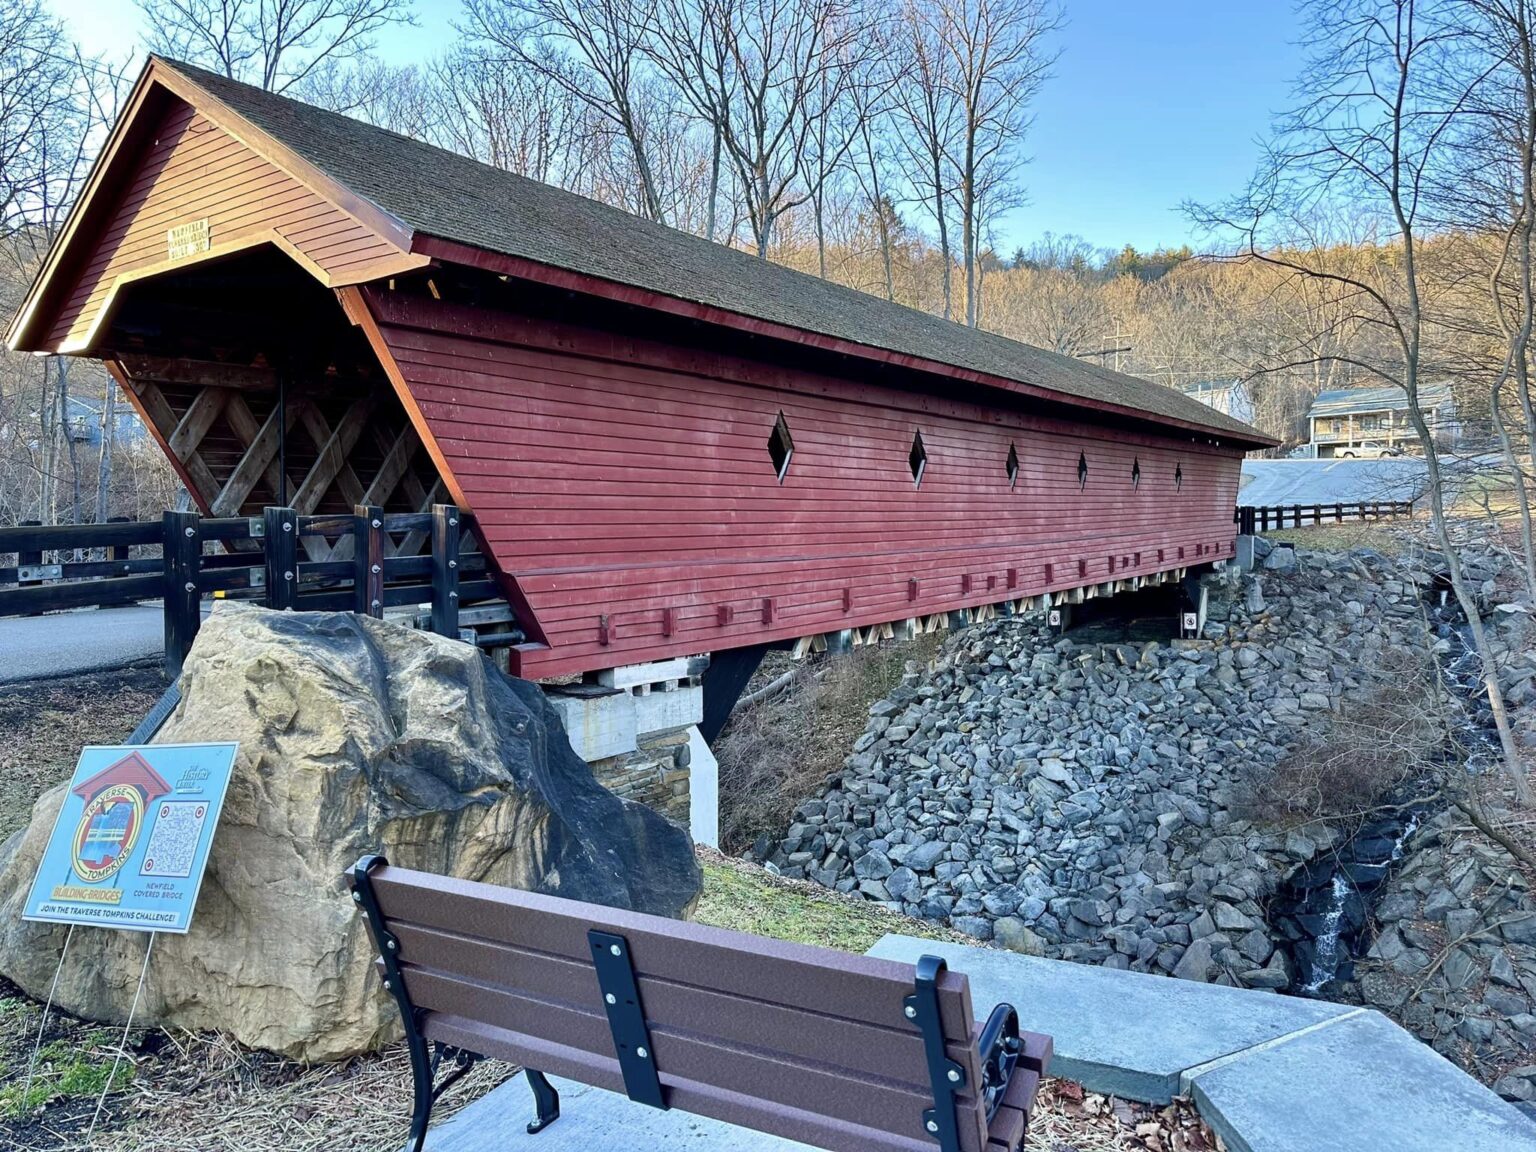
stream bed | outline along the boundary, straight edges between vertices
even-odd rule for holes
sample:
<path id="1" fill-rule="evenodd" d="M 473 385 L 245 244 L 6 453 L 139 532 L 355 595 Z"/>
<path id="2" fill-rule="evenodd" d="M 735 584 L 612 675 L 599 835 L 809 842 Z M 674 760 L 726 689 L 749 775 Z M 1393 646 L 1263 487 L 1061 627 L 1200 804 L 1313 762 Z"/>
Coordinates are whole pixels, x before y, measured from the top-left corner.
<path id="1" fill-rule="evenodd" d="M 1283 882 L 1269 905 L 1268 921 L 1277 944 L 1290 955 L 1293 969 L 1292 994 L 1333 1000 L 1336 985 L 1352 980 L 1354 963 L 1369 943 L 1368 928 L 1376 895 L 1406 850 L 1412 836 L 1432 809 L 1409 802 L 1413 796 L 1433 793 L 1433 783 L 1421 782 L 1401 790 L 1396 798 L 1401 808 L 1366 822 L 1342 844 L 1294 870 Z M 1435 637 L 1434 649 L 1443 686 L 1453 697 L 1459 717 L 1444 754 L 1463 766 L 1466 771 L 1482 771 L 1492 764 L 1498 749 L 1492 721 L 1478 673 L 1478 658 L 1471 642 L 1469 625 L 1449 592 L 1449 579 L 1441 575 L 1424 594 L 1427 616 Z"/>

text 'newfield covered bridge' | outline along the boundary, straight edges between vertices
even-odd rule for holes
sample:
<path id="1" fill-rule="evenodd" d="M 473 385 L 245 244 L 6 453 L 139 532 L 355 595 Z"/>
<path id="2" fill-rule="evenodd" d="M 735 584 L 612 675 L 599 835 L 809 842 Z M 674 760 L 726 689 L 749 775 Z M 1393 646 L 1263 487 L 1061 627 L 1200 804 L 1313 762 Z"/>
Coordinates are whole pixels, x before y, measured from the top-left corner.
<path id="1" fill-rule="evenodd" d="M 1170 389 L 923 314 L 631 216 L 611 207 L 179 63 L 151 60 L 71 220 L 8 335 L 13 348 L 104 359 L 206 512 L 236 517 L 279 502 L 305 513 L 348 512 L 359 502 L 412 513 L 449 500 L 466 509 L 527 641 L 511 651 L 511 671 L 538 678 L 741 648 L 1122 581 L 1150 581 L 1231 556 L 1241 455 L 1269 438 Z"/>

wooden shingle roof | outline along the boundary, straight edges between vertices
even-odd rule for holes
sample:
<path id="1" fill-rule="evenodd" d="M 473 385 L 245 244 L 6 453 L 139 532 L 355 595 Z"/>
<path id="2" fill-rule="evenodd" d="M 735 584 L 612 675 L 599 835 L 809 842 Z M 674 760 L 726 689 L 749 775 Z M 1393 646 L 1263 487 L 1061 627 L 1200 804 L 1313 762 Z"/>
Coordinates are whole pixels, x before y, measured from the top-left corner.
<path id="1" fill-rule="evenodd" d="M 984 384 L 1012 384 L 1027 392 L 1257 445 L 1275 443 L 1270 437 L 1171 388 L 959 324 L 794 270 L 363 122 L 286 98 L 180 62 L 152 58 L 149 75 L 166 70 L 213 99 L 212 116 L 221 105 L 399 227 L 416 252 L 432 252 L 432 239 L 723 312 L 771 327 L 793 330 L 923 368 L 941 367 Z"/>

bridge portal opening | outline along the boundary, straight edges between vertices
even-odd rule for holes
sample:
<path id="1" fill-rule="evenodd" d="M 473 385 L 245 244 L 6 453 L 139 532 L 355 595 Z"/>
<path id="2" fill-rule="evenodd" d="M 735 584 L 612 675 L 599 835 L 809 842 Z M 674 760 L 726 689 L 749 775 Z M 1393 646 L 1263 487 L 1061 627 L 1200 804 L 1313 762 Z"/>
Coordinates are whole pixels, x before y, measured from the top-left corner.
<path id="1" fill-rule="evenodd" d="M 357 505 L 378 506 L 386 512 L 420 513 L 452 500 L 447 486 L 362 330 L 350 322 L 336 295 L 276 247 L 263 246 L 126 284 L 92 351 L 107 361 L 201 510 L 216 517 L 256 516 L 267 506 L 289 506 L 303 516 L 351 515 Z M 343 559 L 350 537 L 305 536 L 303 544 L 308 560 Z M 429 546 L 425 532 L 398 533 L 390 542 L 396 554 L 418 554 Z"/>

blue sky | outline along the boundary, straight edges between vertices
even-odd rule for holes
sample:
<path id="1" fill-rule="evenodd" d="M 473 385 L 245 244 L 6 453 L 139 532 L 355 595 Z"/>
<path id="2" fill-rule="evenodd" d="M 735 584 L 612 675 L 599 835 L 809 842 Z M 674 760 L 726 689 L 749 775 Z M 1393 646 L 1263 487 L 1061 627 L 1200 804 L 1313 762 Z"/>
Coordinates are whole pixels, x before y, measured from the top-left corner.
<path id="1" fill-rule="evenodd" d="M 1199 241 L 1178 209 L 1186 199 L 1216 201 L 1242 188 L 1258 156 L 1255 143 L 1288 100 L 1291 82 L 1299 69 L 1298 24 L 1292 0 L 1065 0 L 1067 24 L 1056 40 L 1062 57 L 1037 103 L 1034 129 L 1026 148 L 1029 203 L 1002 222 L 1003 250 L 1030 243 L 1045 233 L 1080 235 L 1096 246 L 1116 249 L 1128 243 L 1142 249 Z M 52 0 L 88 49 L 120 53 L 138 40 L 139 12 L 130 0 Z M 380 40 L 381 53 L 397 62 L 430 54 L 451 40 L 460 0 L 417 0 L 418 27 L 393 30 Z"/>

